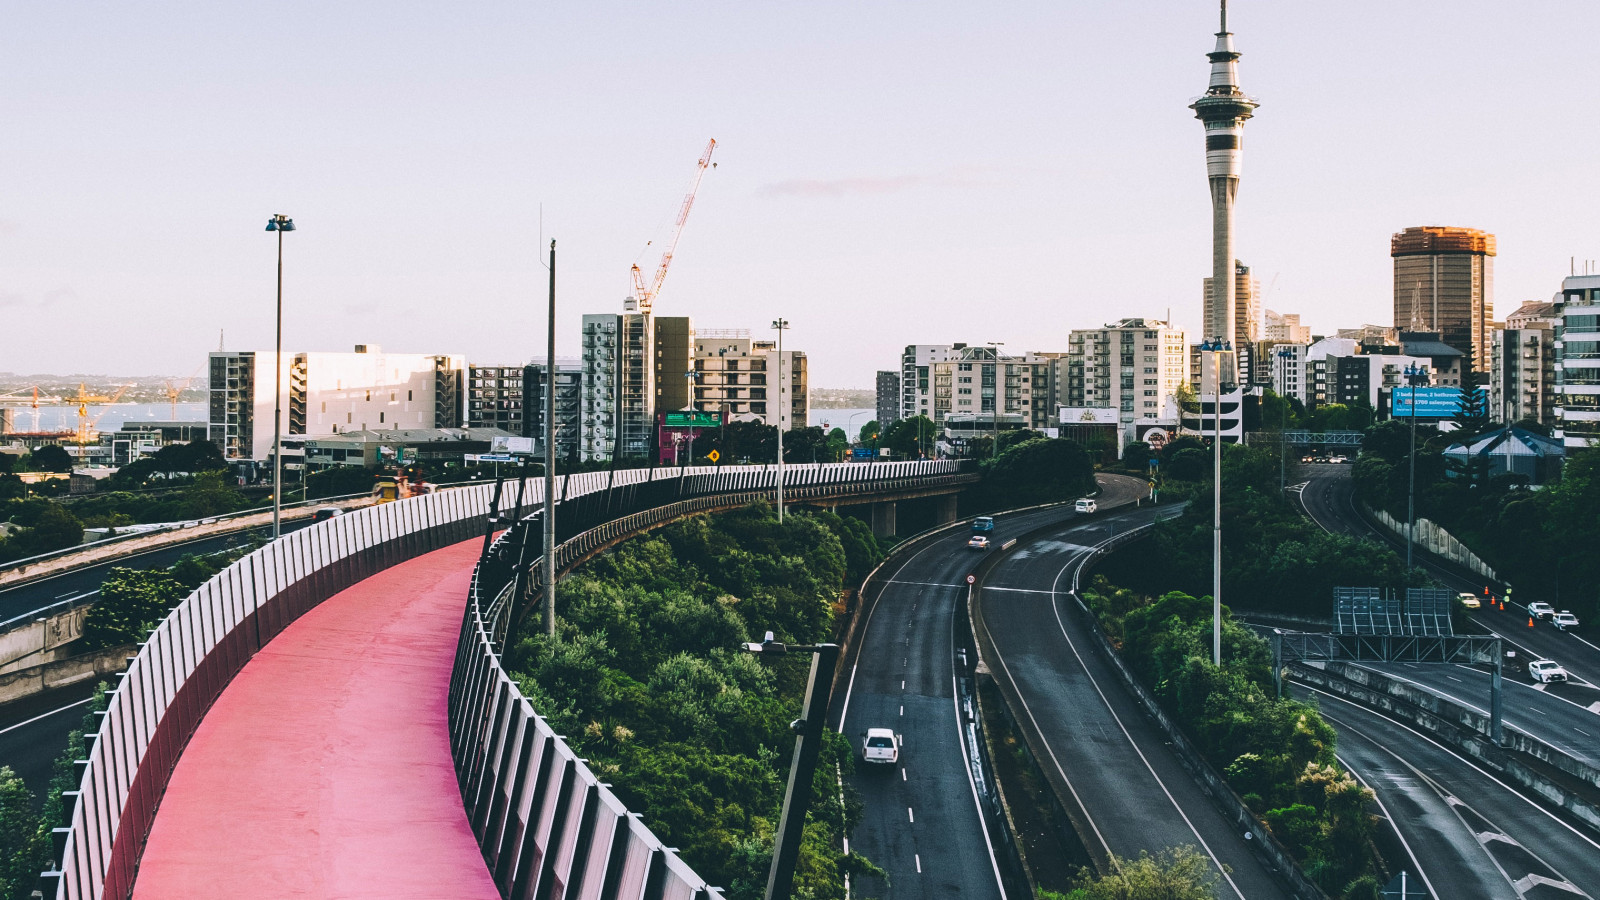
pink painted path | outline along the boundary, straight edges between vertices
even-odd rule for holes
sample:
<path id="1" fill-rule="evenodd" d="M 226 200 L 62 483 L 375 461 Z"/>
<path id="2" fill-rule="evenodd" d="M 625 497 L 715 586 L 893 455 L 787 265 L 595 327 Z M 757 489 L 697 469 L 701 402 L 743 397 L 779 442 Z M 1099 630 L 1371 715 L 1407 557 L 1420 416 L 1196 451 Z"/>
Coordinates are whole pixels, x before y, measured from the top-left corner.
<path id="1" fill-rule="evenodd" d="M 431 553 L 377 574 L 331 598 L 291 625 L 248 663 L 208 713 L 180 759 L 155 820 L 133 891 L 138 900 L 201 898 L 470 898 L 499 899 L 464 813 L 450 754 L 446 714 L 447 689 L 472 567 L 482 542 L 476 539 Z"/>

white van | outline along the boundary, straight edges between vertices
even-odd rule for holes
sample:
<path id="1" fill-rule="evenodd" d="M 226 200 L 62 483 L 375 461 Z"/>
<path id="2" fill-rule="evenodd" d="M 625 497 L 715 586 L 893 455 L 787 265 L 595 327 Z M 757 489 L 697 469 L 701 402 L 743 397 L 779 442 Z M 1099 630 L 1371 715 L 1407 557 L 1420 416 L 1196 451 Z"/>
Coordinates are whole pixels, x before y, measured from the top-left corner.
<path id="1" fill-rule="evenodd" d="M 1090 498 L 1084 498 L 1076 501 L 1075 510 L 1078 513 L 1095 513 L 1097 510 L 1097 504 L 1095 500 Z"/>

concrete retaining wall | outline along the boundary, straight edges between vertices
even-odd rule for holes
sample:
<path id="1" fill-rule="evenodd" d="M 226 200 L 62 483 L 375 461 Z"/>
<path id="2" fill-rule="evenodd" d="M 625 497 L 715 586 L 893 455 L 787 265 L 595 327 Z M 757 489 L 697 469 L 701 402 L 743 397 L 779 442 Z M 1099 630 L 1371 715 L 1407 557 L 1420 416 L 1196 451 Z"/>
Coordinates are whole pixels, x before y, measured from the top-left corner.
<path id="1" fill-rule="evenodd" d="M 1499 580 L 1494 570 L 1486 563 L 1446 530 L 1430 520 L 1420 517 L 1416 522 L 1414 542 L 1427 551 L 1463 566 L 1491 580 Z M 1406 535 L 1407 525 L 1382 510 L 1369 510 L 1372 517 L 1390 531 L 1403 539 Z"/>
<path id="2" fill-rule="evenodd" d="M 1592 828 L 1600 829 L 1600 804 L 1592 797 L 1582 795 L 1558 783 L 1517 757 L 1522 754 L 1545 762 L 1592 785 L 1600 786 L 1600 771 L 1524 733 L 1506 729 L 1509 745 L 1503 749 L 1492 742 L 1486 717 L 1382 673 L 1332 662 L 1323 666 L 1294 663 L 1295 679 L 1367 706 L 1412 725 L 1479 762 L 1550 804 L 1565 810 Z"/>
<path id="3" fill-rule="evenodd" d="M 83 625 L 89 606 L 80 606 L 29 622 L 0 634 L 0 674 L 61 659 L 74 652 L 70 645 L 82 635 Z"/>
<path id="4" fill-rule="evenodd" d="M 127 657 L 136 650 L 132 644 L 49 662 L 0 675 L 0 704 L 19 699 L 49 690 L 120 672 L 125 667 Z"/>

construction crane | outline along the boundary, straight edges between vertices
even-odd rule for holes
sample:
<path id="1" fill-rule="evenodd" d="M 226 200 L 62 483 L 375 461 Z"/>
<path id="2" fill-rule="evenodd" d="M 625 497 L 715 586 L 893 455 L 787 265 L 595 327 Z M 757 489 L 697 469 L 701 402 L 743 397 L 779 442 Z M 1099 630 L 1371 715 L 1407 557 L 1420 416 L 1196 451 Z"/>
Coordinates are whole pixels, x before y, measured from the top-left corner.
<path id="1" fill-rule="evenodd" d="M 715 167 L 710 158 L 718 142 L 711 138 L 698 161 L 691 186 L 681 206 L 672 235 L 655 273 L 652 283 L 647 287 L 641 268 L 635 263 L 631 269 L 633 285 L 632 305 L 639 313 L 648 314 L 652 311 L 653 301 L 660 291 L 697 193 L 702 178 L 707 169 Z"/>
<path id="2" fill-rule="evenodd" d="M 171 417 L 173 421 L 177 421 L 177 405 L 181 395 L 198 375 L 205 365 L 203 365 L 178 383 L 171 379 L 164 379 L 165 389 L 171 405 Z"/>
<path id="3" fill-rule="evenodd" d="M 78 404 L 78 425 L 75 442 L 80 445 L 92 443 L 97 433 L 94 429 L 107 410 L 103 410 L 90 421 L 88 407 L 90 403 L 111 405 L 117 403 L 127 389 L 127 385 L 119 386 L 114 395 L 110 397 L 88 394 L 84 384 L 80 383 L 77 396 L 64 398 L 66 402 Z"/>
<path id="4" fill-rule="evenodd" d="M 41 401 L 38 387 L 35 385 L 25 389 L 21 392 L 0 394 L 0 409 L 8 408 L 21 409 L 30 407 L 33 411 L 33 429 L 36 433 L 40 428 L 40 414 L 39 410 Z M 46 404 L 51 404 L 59 402 L 58 398 L 46 397 L 42 400 Z"/>

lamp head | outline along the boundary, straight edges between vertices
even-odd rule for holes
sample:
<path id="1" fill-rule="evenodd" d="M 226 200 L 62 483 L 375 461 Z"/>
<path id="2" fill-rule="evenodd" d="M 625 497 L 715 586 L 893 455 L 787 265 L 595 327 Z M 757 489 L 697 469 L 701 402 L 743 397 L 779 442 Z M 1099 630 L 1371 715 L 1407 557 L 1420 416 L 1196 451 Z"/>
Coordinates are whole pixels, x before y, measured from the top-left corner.
<path id="1" fill-rule="evenodd" d="M 786 649 L 786 644 L 775 641 L 773 631 L 765 631 L 764 639 L 760 642 L 746 642 L 743 647 L 749 652 L 756 653 L 784 653 Z"/>

